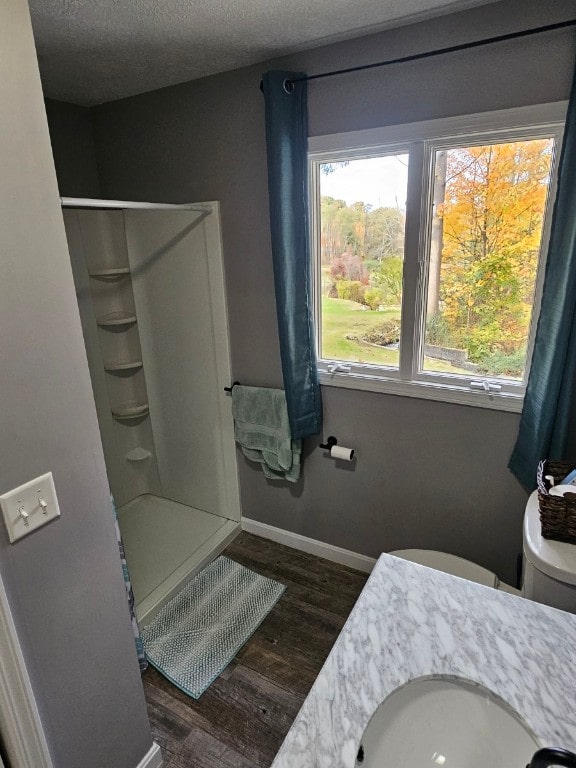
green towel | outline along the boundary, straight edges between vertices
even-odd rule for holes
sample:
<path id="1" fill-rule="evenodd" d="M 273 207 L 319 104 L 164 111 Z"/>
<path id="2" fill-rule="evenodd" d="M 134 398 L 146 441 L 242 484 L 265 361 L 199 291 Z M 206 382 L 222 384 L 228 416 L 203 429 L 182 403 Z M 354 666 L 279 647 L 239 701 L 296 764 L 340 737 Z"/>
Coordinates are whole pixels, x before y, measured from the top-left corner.
<path id="1" fill-rule="evenodd" d="M 232 390 L 232 408 L 235 424 L 235 439 L 240 445 L 245 456 L 250 460 L 260 463 L 266 477 L 273 480 L 287 480 L 295 483 L 300 475 L 302 440 L 292 440 L 284 391 L 279 389 L 235 385 Z"/>

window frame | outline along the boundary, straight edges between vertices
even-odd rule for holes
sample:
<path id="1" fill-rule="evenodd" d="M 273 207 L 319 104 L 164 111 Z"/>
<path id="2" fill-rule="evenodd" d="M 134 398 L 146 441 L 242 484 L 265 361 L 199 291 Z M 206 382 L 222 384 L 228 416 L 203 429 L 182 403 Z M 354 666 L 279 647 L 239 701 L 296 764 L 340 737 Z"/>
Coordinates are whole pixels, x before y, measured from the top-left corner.
<path id="1" fill-rule="evenodd" d="M 312 257 L 312 275 L 319 379 L 321 384 L 472 405 L 492 409 L 519 412 L 522 407 L 538 318 L 557 181 L 557 171 L 567 106 L 567 101 L 547 104 L 329 135 L 310 137 L 308 143 L 310 238 Z M 535 139 L 554 136 L 555 144 L 540 251 L 524 378 L 522 382 L 509 382 L 502 378 L 479 377 L 419 370 L 423 351 L 425 320 L 424 305 L 427 296 L 431 211 L 431 181 L 435 152 L 440 149 L 512 141 Z M 402 332 L 398 368 L 326 359 L 320 357 L 321 343 L 320 182 L 320 164 L 401 153 L 409 153 L 401 322 Z"/>

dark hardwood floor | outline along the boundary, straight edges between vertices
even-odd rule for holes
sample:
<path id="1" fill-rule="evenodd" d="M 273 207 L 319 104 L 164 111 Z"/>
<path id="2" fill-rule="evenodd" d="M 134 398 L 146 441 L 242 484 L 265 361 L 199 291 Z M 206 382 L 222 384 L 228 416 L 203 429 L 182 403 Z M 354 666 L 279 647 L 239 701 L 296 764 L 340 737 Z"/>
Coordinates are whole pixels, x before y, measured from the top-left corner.
<path id="1" fill-rule="evenodd" d="M 186 696 L 150 667 L 143 678 L 153 738 L 162 747 L 166 768 L 268 768 L 272 761 L 366 581 L 366 575 L 353 570 L 243 532 L 223 553 L 251 569 L 286 584 L 287 589 L 274 608 L 234 660 L 198 701 Z"/>

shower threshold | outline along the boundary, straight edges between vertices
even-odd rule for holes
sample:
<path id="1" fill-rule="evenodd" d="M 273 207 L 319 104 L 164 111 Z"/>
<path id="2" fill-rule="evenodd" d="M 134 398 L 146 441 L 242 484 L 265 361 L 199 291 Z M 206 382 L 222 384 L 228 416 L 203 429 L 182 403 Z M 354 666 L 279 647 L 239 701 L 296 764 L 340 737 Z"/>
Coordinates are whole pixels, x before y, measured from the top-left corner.
<path id="1" fill-rule="evenodd" d="M 162 606 L 189 580 L 220 553 L 240 531 L 240 523 L 148 493 L 134 499 L 118 509 L 118 517 L 135 600 L 136 616 L 141 625 L 148 623 Z"/>

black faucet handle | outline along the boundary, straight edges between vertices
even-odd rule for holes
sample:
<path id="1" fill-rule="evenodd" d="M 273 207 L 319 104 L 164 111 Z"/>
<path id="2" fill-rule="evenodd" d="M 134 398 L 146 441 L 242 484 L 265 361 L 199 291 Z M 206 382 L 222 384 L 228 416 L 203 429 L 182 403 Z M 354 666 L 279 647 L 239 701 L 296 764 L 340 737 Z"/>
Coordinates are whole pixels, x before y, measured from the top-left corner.
<path id="1" fill-rule="evenodd" d="M 553 748 L 544 748 L 537 751 L 533 756 L 531 761 L 525 768 L 550 768 L 553 766 L 560 766 L 564 768 L 576 768 L 576 754 L 563 749 Z"/>

